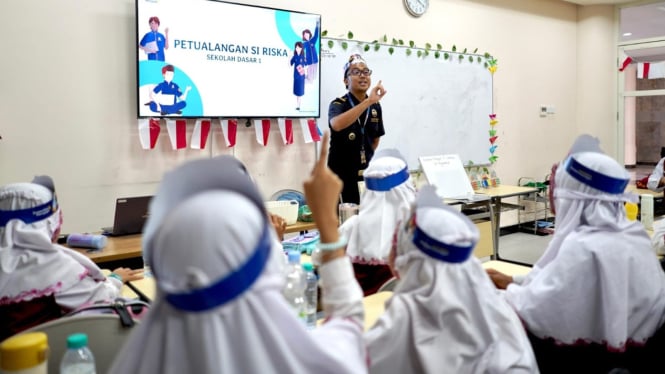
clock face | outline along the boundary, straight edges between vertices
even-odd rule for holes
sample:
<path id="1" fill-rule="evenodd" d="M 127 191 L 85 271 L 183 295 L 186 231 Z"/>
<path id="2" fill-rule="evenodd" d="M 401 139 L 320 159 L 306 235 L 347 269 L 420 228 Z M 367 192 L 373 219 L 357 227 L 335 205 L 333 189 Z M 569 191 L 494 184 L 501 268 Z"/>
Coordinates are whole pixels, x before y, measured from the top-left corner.
<path id="1" fill-rule="evenodd" d="M 429 0 L 404 0 L 405 5 L 410 14 L 414 16 L 420 16 L 424 14 L 427 10 L 429 5 Z"/>

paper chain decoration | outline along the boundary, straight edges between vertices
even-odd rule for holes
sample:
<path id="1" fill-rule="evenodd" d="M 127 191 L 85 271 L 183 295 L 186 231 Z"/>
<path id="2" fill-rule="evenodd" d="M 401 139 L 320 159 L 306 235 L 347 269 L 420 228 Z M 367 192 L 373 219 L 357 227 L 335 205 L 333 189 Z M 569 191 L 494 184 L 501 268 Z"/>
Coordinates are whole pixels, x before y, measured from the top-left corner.
<path id="1" fill-rule="evenodd" d="M 489 147 L 490 155 L 489 160 L 492 165 L 497 161 L 498 157 L 495 153 L 498 146 L 499 145 L 495 144 L 498 137 L 496 134 L 497 133 L 495 127 L 498 123 L 495 113 L 489 115 L 490 120 L 489 122 L 490 126 L 489 135 L 490 149 Z"/>

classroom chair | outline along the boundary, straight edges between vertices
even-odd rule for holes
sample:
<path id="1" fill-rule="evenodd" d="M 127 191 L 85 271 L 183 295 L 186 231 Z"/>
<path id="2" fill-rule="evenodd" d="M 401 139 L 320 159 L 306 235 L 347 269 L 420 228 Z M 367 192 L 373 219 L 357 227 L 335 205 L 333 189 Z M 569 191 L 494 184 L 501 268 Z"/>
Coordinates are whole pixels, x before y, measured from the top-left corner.
<path id="1" fill-rule="evenodd" d="M 60 318 L 41 324 L 22 332 L 43 332 L 47 334 L 49 347 L 48 368 L 48 373 L 58 373 L 61 358 L 66 350 L 66 340 L 69 335 L 75 333 L 84 333 L 88 335 L 88 345 L 94 356 L 96 365 L 97 373 L 107 373 L 117 354 L 132 330 L 132 328 L 123 326 L 119 315 L 107 314 L 92 314 L 90 315 L 80 315 Z"/>
<path id="2" fill-rule="evenodd" d="M 629 373 L 633 374 L 640 373 L 647 373 L 664 372 L 662 355 L 665 350 L 665 325 L 663 325 L 656 332 L 643 346 L 631 345 L 626 347 L 625 352 L 609 352 L 606 346 L 597 343 L 569 345 L 563 346 L 558 344 L 551 339 L 541 339 L 528 332 L 528 336 L 535 354 L 541 374 L 554 373 Z"/>

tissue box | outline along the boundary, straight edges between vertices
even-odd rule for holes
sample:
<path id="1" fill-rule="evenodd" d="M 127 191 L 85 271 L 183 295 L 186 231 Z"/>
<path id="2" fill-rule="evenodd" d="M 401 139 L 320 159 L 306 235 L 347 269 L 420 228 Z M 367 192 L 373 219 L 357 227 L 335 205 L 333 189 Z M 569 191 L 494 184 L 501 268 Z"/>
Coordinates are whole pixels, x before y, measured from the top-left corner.
<path id="1" fill-rule="evenodd" d="M 286 201 L 269 201 L 265 202 L 266 208 L 269 213 L 275 214 L 280 216 L 286 221 L 287 225 L 291 225 L 297 222 L 299 203 L 295 200 L 288 200 Z"/>

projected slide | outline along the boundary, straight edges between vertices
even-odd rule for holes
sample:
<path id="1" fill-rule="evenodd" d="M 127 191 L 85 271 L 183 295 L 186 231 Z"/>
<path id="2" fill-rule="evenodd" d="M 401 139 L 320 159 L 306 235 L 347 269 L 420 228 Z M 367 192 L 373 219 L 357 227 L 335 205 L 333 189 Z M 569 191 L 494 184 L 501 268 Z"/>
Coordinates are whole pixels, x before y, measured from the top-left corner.
<path id="1" fill-rule="evenodd" d="M 320 15 L 207 0 L 137 0 L 137 78 L 138 116 L 144 117 L 319 117 L 320 87 L 319 72 L 321 19 Z"/>

